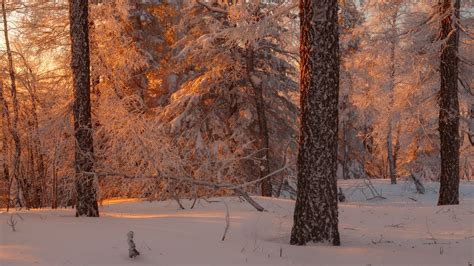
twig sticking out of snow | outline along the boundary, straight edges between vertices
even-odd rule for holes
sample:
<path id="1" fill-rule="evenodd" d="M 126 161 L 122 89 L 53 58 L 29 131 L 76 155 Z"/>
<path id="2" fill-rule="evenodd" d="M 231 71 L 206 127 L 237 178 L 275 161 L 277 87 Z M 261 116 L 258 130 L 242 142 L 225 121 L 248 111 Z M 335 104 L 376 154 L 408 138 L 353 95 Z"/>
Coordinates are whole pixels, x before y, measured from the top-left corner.
<path id="1" fill-rule="evenodd" d="M 343 189 L 339 187 L 338 198 L 339 202 L 345 202 L 346 197 L 345 196 L 342 190 Z"/>
<path id="2" fill-rule="evenodd" d="M 437 244 L 437 240 L 432 233 L 430 229 L 428 221 L 428 216 L 427 218 L 426 216 L 425 225 L 426 223 L 427 233 L 432 237 L 427 240 L 433 241 L 433 244 Z"/>
<path id="3" fill-rule="evenodd" d="M 227 233 L 230 226 L 230 218 L 229 209 L 228 205 L 224 199 L 223 202 L 226 208 L 226 224 L 224 232 L 221 240 L 224 241 Z"/>
<path id="4" fill-rule="evenodd" d="M 7 220 L 7 224 L 11 227 L 13 232 L 17 231 L 16 230 L 16 228 L 17 220 L 12 216 L 14 215 L 11 215 L 9 220 Z"/>
<path id="5" fill-rule="evenodd" d="M 129 257 L 132 258 L 136 257 L 137 256 L 141 254 L 136 250 L 136 246 L 133 240 L 134 233 L 132 232 L 134 231 L 129 231 L 127 234 L 127 242 L 129 246 Z"/>

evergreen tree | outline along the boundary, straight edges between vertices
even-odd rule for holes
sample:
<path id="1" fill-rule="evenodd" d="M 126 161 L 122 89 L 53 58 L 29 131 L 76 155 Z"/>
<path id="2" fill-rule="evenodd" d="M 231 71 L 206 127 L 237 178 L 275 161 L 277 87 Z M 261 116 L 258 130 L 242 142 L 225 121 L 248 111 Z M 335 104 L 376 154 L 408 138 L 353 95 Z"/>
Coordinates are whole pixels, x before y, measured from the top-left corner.
<path id="1" fill-rule="evenodd" d="M 301 34 L 300 53 L 301 59 L 300 82 L 301 125 L 298 160 L 298 187 L 297 198 L 294 215 L 294 223 L 291 235 L 291 245 L 304 245 L 309 242 L 329 242 L 335 245 L 340 245 L 338 228 L 337 191 L 336 173 L 337 169 L 338 106 L 339 82 L 339 40 L 338 17 L 338 4 L 336 0 L 313 1 L 309 0 L 300 0 L 300 26 Z"/>
<path id="2" fill-rule="evenodd" d="M 94 182 L 94 176 L 89 173 L 93 171 L 93 145 L 91 115 L 90 90 L 90 69 L 89 46 L 89 38 L 88 5 L 87 1 L 72 0 L 69 2 L 70 22 L 71 52 L 72 53 L 71 64 L 73 76 L 74 98 L 74 104 L 73 108 L 74 116 L 74 125 L 76 142 L 75 149 L 75 163 L 76 177 L 75 184 L 77 196 L 76 203 L 76 216 L 98 217 L 99 215 Z"/>
<path id="3" fill-rule="evenodd" d="M 459 28 L 458 24 L 459 18 L 460 0 L 445 0 L 440 2 L 441 30 L 440 38 L 444 41 L 441 50 L 440 66 L 441 84 L 439 95 L 439 104 L 440 108 L 439 119 L 440 148 L 441 158 L 441 165 L 440 188 L 438 205 L 442 205 L 459 204 L 459 184 L 460 180 L 459 171 L 460 144 L 459 127 L 459 111 L 458 88 L 458 57 L 459 35 Z"/>

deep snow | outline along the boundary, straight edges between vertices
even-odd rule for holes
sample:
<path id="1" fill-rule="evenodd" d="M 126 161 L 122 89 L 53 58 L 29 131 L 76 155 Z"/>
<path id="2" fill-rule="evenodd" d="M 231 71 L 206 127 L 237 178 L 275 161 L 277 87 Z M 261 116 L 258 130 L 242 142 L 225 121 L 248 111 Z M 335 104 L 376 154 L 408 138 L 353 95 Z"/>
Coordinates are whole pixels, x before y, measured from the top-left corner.
<path id="1" fill-rule="evenodd" d="M 221 241 L 225 226 L 225 203 L 200 200 L 193 210 L 179 210 L 176 202 L 152 202 L 133 200 L 108 200 L 102 205 L 100 218 L 75 218 L 73 209 L 20 211 L 10 212 L 0 211 L 0 265 L 219 265 L 417 265 L 468 265 L 473 263 L 474 243 L 474 183 L 464 181 L 461 185 L 461 205 L 436 207 L 438 185 L 434 183 L 425 184 L 427 190 L 425 195 L 416 194 L 414 184 L 403 180 L 397 185 L 390 185 L 388 180 L 376 180 L 372 182 L 385 199 L 366 200 L 366 196 L 370 197 L 370 192 L 361 180 L 339 181 L 348 201 L 340 204 L 340 230 L 342 246 L 338 247 L 319 245 L 298 247 L 288 245 L 292 222 L 293 200 L 255 198 L 270 211 L 262 213 L 255 211 L 250 205 L 235 198 L 221 198 L 212 200 L 226 201 L 230 210 L 230 226 L 225 241 Z M 134 259 L 128 258 L 127 234 L 131 229 L 135 232 L 134 240 L 141 255 Z M 7 223 L 12 215 L 17 222 L 15 233 Z M 192 201 L 184 201 L 184 206 L 191 207 Z"/>

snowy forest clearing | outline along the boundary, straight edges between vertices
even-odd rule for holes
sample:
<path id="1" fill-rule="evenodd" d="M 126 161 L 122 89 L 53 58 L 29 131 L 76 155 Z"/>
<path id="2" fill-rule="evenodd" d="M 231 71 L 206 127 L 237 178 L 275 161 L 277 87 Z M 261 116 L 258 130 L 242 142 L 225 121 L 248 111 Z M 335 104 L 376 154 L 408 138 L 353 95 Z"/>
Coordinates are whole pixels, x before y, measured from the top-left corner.
<path id="1" fill-rule="evenodd" d="M 187 210 L 180 210 L 175 201 L 151 202 L 125 199 L 105 201 L 100 209 L 101 218 L 75 218 L 75 209 L 15 211 L 8 213 L 0 211 L 0 265 L 190 265 L 343 265 L 380 265 L 384 264 L 399 265 L 468 265 L 473 263 L 474 243 L 473 223 L 474 219 L 474 182 L 461 182 L 460 193 L 460 206 L 436 206 L 439 183 L 426 183 L 426 195 L 417 194 L 413 182 L 403 181 L 396 185 L 390 185 L 388 180 L 372 180 L 373 185 L 386 199 L 365 199 L 370 193 L 362 180 L 338 181 L 346 196 L 346 202 L 338 204 L 342 246 L 289 246 L 289 240 L 293 218 L 294 201 L 288 200 L 257 197 L 257 201 L 267 208 L 268 212 L 258 212 L 251 206 L 235 197 L 214 199 L 210 202 L 200 199 L 191 211 L 192 201 L 182 201 Z M 128 258 L 126 236 L 129 230 L 135 231 L 135 244 L 141 255 L 134 259 Z M 225 239 L 221 241 L 225 226 L 226 208 L 224 203 L 216 201 L 226 201 L 230 211 L 230 227 Z M 12 231 L 10 216 L 16 223 L 16 232 Z"/>

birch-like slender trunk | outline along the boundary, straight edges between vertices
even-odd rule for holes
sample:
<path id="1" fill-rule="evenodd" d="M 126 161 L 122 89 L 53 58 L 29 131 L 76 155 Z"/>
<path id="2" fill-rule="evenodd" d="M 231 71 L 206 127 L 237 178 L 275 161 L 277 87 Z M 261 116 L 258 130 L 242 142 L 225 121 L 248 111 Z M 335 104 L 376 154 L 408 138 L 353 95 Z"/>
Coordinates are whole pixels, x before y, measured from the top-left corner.
<path id="1" fill-rule="evenodd" d="M 13 173 L 12 179 L 17 181 L 18 187 L 18 195 L 22 195 L 27 197 L 24 190 L 22 194 L 21 191 L 23 188 L 20 178 L 20 168 L 21 150 L 21 146 L 20 137 L 18 129 L 19 115 L 19 105 L 17 97 L 16 80 L 13 62 L 13 57 L 12 52 L 10 48 L 9 35 L 5 0 L 2 0 L 1 5 L 3 18 L 4 34 L 5 47 L 6 47 L 8 63 L 8 70 L 10 78 L 11 97 L 12 101 L 13 111 L 13 118 L 11 121 L 11 132 L 14 143 L 15 149 L 13 159 Z M 21 203 L 21 199 L 16 199 L 19 200 Z"/>
<path id="2" fill-rule="evenodd" d="M 398 14 L 399 7 L 397 3 L 394 5 L 395 10 L 392 15 L 390 25 L 391 29 L 391 33 L 390 62 L 390 86 L 389 90 L 390 100 L 388 122 L 388 129 L 386 141 L 387 145 L 387 158 L 389 170 L 389 176 L 392 184 L 397 184 L 397 172 L 395 158 L 395 151 L 393 147 L 393 110 L 395 89 L 396 79 L 396 60 L 395 53 L 397 42 L 397 32 L 396 25 Z"/>
<path id="3" fill-rule="evenodd" d="M 270 174 L 269 151 L 269 136 L 265 111 L 265 105 L 263 95 L 263 91 L 261 82 L 255 79 L 259 79 L 255 76 L 255 59 L 254 52 L 252 47 L 248 47 L 247 54 L 246 63 L 247 73 L 248 79 L 254 91 L 255 107 L 256 107 L 258 126 L 259 130 L 258 137 L 258 149 L 261 151 L 256 155 L 261 158 L 260 173 L 260 178 L 261 178 Z M 272 197 L 272 187 L 271 178 L 267 178 L 261 182 L 261 196 Z"/>
<path id="4" fill-rule="evenodd" d="M 39 123 L 37 103 L 38 102 L 37 95 L 37 89 L 36 91 L 37 82 L 36 78 L 32 70 L 25 60 L 25 68 L 27 69 L 31 79 L 30 80 L 29 84 L 25 84 L 25 87 L 27 87 L 30 98 L 31 104 L 31 121 L 29 122 L 31 137 L 31 143 L 33 172 L 35 177 L 34 184 L 34 191 L 33 195 L 34 199 L 33 204 L 37 207 L 43 207 L 46 188 L 46 172 L 44 158 L 41 149 L 41 141 L 39 131 Z"/>
<path id="5" fill-rule="evenodd" d="M 345 180 L 349 179 L 349 169 L 348 165 L 349 161 L 349 151 L 348 128 L 347 124 L 348 122 L 345 117 L 342 117 L 342 130 L 343 138 L 342 136 L 343 144 L 343 156 L 342 163 L 343 179 Z M 343 112 L 344 113 L 347 107 L 348 96 L 346 95 L 343 99 L 342 108 L 341 112 Z"/>

